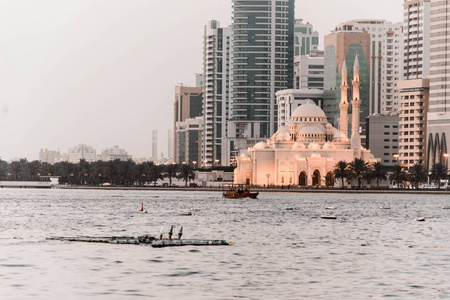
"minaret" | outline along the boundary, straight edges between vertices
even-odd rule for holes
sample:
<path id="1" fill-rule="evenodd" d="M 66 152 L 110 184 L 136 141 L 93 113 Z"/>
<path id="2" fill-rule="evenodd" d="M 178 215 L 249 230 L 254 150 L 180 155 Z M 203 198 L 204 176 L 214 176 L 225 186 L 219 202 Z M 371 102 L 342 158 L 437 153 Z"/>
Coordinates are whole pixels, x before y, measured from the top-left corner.
<path id="1" fill-rule="evenodd" d="M 346 62 L 344 59 L 343 65 L 341 69 L 342 79 L 341 86 L 341 101 L 339 105 L 340 109 L 340 130 L 347 138 L 348 136 L 348 109 L 349 105 L 347 97 L 348 84 L 347 83 L 347 71 Z"/>
<path id="2" fill-rule="evenodd" d="M 358 55 L 356 55 L 354 66 L 354 75 L 352 83 L 353 89 L 353 98 L 351 103 L 352 105 L 352 126 L 351 143 L 351 147 L 355 153 L 355 157 L 360 158 L 361 154 L 361 140 L 359 132 L 360 122 L 360 106 L 361 104 L 359 88 L 360 88 L 360 80 L 359 71 L 360 69 L 359 64 Z"/>

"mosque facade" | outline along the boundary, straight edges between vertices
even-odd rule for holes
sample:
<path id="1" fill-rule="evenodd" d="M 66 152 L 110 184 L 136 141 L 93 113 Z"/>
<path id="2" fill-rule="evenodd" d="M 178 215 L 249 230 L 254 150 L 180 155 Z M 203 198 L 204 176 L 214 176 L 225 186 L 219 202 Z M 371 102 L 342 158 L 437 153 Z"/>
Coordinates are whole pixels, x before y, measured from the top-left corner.
<path id="1" fill-rule="evenodd" d="M 353 99 L 349 104 L 347 96 L 348 85 L 347 80 L 347 72 L 345 61 L 341 70 L 342 74 L 340 112 L 340 130 L 336 129 L 329 123 L 323 110 L 312 101 L 308 101 L 295 109 L 290 117 L 290 121 L 279 129 L 271 138 L 264 142 L 259 142 L 237 158 L 237 166 L 234 172 L 234 180 L 235 184 L 278 186 L 287 185 L 310 186 L 318 186 L 330 185 L 325 181 L 332 176 L 334 168 L 338 161 L 352 162 L 356 157 L 368 162 L 376 161 L 370 151 L 362 147 L 359 128 L 360 120 L 360 113 L 352 113 L 352 123 L 350 137 L 348 131 L 348 108 L 351 103 L 353 111 L 359 112 L 361 103 L 359 96 L 359 63 L 356 57 L 354 66 L 354 77 L 352 82 L 353 90 Z"/>

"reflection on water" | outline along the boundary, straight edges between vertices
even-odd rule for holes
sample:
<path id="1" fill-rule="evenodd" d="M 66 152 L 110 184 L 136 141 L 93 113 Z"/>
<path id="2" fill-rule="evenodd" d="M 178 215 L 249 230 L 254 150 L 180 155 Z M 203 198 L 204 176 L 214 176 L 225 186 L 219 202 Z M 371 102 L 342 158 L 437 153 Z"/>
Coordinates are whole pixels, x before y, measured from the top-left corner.
<path id="1" fill-rule="evenodd" d="M 446 195 L 396 195 L 288 194 L 262 193 L 257 200 L 223 199 L 219 192 L 84 191 L 70 190 L 2 190 L 0 192 L 0 283 L 0 299 L 98 299 L 150 298 L 161 299 L 344 299 L 378 298 L 394 296 L 405 299 L 450 298 L 450 244 L 448 231 L 450 227 L 450 211 L 442 208 L 450 205 L 450 197 Z M 168 232 L 170 225 L 175 225 L 175 232 L 184 225 L 184 238 L 224 239 L 236 243 L 229 247 L 189 247 L 154 249 L 147 245 L 119 245 L 45 241 L 46 236 L 74 236 L 79 235 L 100 236 L 158 234 L 162 224 Z M 337 220 L 320 219 L 321 214 L 336 214 Z M 180 211 L 191 211 L 193 216 L 178 216 Z M 148 214 L 139 211 L 142 201 Z M 414 221 L 418 217 L 426 217 L 426 222 Z"/>

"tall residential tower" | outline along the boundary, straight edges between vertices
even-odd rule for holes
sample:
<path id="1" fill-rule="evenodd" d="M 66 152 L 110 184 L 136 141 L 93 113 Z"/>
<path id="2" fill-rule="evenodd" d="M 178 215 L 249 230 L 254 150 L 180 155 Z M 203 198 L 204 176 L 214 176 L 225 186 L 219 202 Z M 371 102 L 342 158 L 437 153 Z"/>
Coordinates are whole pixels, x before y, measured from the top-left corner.
<path id="1" fill-rule="evenodd" d="M 237 148 L 244 149 L 258 141 L 268 138 L 276 131 L 277 119 L 276 113 L 277 109 L 275 93 L 280 90 L 293 88 L 294 23 L 294 0 L 277 1 L 273 0 L 260 1 L 246 0 L 233 0 L 233 23 L 232 27 L 233 33 L 233 92 L 228 133 L 231 149 Z"/>

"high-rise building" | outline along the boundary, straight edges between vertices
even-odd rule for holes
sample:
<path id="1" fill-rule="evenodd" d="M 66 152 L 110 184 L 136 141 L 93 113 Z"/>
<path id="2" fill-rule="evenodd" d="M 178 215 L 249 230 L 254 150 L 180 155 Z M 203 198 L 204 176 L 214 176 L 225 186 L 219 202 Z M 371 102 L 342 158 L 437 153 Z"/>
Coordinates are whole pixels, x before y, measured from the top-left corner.
<path id="1" fill-rule="evenodd" d="M 362 20 L 354 20 L 343 23 L 336 27 L 337 31 L 364 32 L 370 34 L 370 74 L 369 115 L 376 114 L 390 114 L 395 113 L 399 105 L 397 82 L 401 77 L 402 73 L 403 37 L 403 23 L 394 23 L 383 20 L 364 19 Z"/>
<path id="2" fill-rule="evenodd" d="M 431 0 L 431 15 L 430 66 L 430 95 L 427 125 L 428 135 L 427 145 L 428 161 L 428 169 L 434 164 L 437 163 L 445 164 L 448 169 L 448 156 L 450 149 L 450 52 L 449 44 L 450 36 L 450 0 Z"/>
<path id="3" fill-rule="evenodd" d="M 203 56 L 203 71 L 205 81 L 203 97 L 203 118 L 202 165 L 208 167 L 219 164 L 229 165 L 230 161 L 230 151 L 228 145 L 228 140 L 226 140 L 229 114 L 229 106 L 231 95 L 230 89 L 231 85 L 231 28 L 221 28 L 219 21 L 211 20 L 205 27 L 204 33 Z"/>
<path id="4" fill-rule="evenodd" d="M 110 161 L 117 160 L 126 161 L 132 159 L 132 155 L 129 155 L 127 151 L 125 149 L 119 148 L 116 144 L 114 147 L 110 147 L 103 150 L 102 149 L 101 155 L 99 155 L 98 159 L 104 161 Z"/>
<path id="5" fill-rule="evenodd" d="M 52 164 L 56 163 L 61 161 L 61 155 L 59 151 L 54 151 L 46 149 L 40 149 L 39 156 L 39 161 Z"/>
<path id="6" fill-rule="evenodd" d="M 172 130 L 168 130 L 168 158 L 169 160 L 173 160 L 173 134 Z"/>
<path id="7" fill-rule="evenodd" d="M 430 84 L 428 79 L 430 67 L 429 61 L 430 53 L 430 12 L 431 4 L 430 0 L 404 0 L 403 47 L 403 62 L 402 79 L 398 83 L 400 102 L 399 114 L 400 120 L 399 154 L 398 159 L 398 163 L 406 167 L 409 167 L 416 163 L 426 164 L 426 150 L 427 114 L 429 102 Z"/>
<path id="8" fill-rule="evenodd" d="M 273 0 L 262 1 L 244 0 L 233 0 L 233 40 L 232 47 L 233 54 L 232 69 L 233 91 L 228 131 L 228 136 L 230 140 L 230 148 L 235 154 L 234 148 L 244 149 L 258 141 L 268 138 L 276 131 L 277 121 L 276 113 L 277 109 L 275 93 L 280 90 L 293 88 L 294 21 L 294 0 L 277 1 Z"/>
<path id="9" fill-rule="evenodd" d="M 344 26 L 341 30 L 337 30 L 325 36 L 324 81 L 324 102 L 323 109 L 328 117 L 329 122 L 340 128 L 341 132 L 346 130 L 340 126 L 340 110 L 339 105 L 341 97 L 341 87 L 343 63 L 345 60 L 348 73 L 346 82 L 350 82 L 348 78 L 353 78 L 354 65 L 357 57 L 359 61 L 359 96 L 361 101 L 361 105 L 356 113 L 359 113 L 360 127 L 362 142 L 365 146 L 365 119 L 369 115 L 370 85 L 370 34 L 366 32 L 356 31 Z M 353 98 L 353 86 L 349 84 L 348 93 L 348 98 Z M 352 105 L 352 114 L 355 113 Z"/>
<path id="10" fill-rule="evenodd" d="M 422 164 L 426 163 L 426 150 L 427 120 L 427 115 L 429 99 L 429 79 L 412 79 L 408 80 L 402 80 L 398 82 L 400 101 L 399 116 L 400 118 L 398 163 L 408 168 L 417 163 Z"/>
<path id="11" fill-rule="evenodd" d="M 177 130 L 175 134 L 175 137 L 177 145 L 177 150 L 176 154 L 175 159 L 178 163 L 187 163 L 195 168 L 201 165 L 202 145 L 203 117 L 187 118 L 184 122 L 177 122 Z"/>
<path id="12" fill-rule="evenodd" d="M 79 145 L 69 149 L 68 154 L 68 161 L 71 163 L 79 163 L 82 158 L 88 162 L 92 162 L 96 161 L 97 158 L 96 154 L 96 150 L 92 147 L 88 145 L 84 144 L 79 144 Z"/>
<path id="13" fill-rule="evenodd" d="M 202 74 L 196 73 L 195 75 L 196 83 L 195 87 L 202 87 L 204 86 L 204 82 L 205 78 L 204 74 Z"/>
<path id="14" fill-rule="evenodd" d="M 318 50 L 319 40 L 319 33 L 313 30 L 313 25 L 308 22 L 304 23 L 302 19 L 296 19 L 294 26 L 295 37 L 294 44 L 294 56 L 303 55 L 309 55 L 310 53 Z"/>
<path id="15" fill-rule="evenodd" d="M 153 160 L 157 161 L 158 151 L 157 153 L 158 136 L 158 132 L 157 130 L 153 130 L 152 133 L 152 156 Z"/>
<path id="16" fill-rule="evenodd" d="M 403 65 L 403 80 L 427 78 L 429 74 L 430 62 L 429 63 L 430 51 L 430 12 L 431 4 L 430 0 L 405 0 L 404 5 L 404 42 Z"/>
<path id="17" fill-rule="evenodd" d="M 174 115 L 174 133 L 178 132 L 177 131 L 177 122 L 185 122 L 187 119 L 202 116 L 203 87 L 189 87 L 181 85 L 175 87 Z M 174 146 L 173 150 L 174 154 L 173 156 L 175 160 L 179 163 L 178 156 L 178 149 L 177 136 L 178 135 L 174 134 Z"/>

